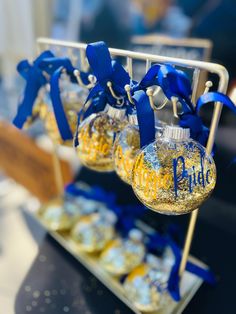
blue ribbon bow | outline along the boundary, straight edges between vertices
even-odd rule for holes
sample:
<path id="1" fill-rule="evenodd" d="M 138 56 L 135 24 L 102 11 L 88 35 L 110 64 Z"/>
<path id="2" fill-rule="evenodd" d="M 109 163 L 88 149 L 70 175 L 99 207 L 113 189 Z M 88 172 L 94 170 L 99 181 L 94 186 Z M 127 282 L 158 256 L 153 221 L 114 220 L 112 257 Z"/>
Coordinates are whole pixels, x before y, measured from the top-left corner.
<path id="1" fill-rule="evenodd" d="M 224 105 L 226 106 L 236 114 L 236 107 L 234 104 L 227 95 L 224 94 L 219 92 L 209 92 L 205 94 L 204 94 L 198 98 L 196 106 L 196 109 L 192 112 L 186 112 L 181 115 L 180 116 L 180 126 L 186 128 L 190 128 L 190 134 L 192 138 L 196 140 L 204 146 L 206 146 L 208 140 L 209 134 L 209 129 L 203 124 L 202 119 L 198 116 L 199 112 L 203 105 L 211 103 L 220 102 Z M 215 145 L 214 144 L 213 153 L 214 154 L 215 149 Z"/>
<path id="2" fill-rule="evenodd" d="M 182 106 L 183 113 L 179 115 L 179 125 L 184 128 L 189 128 L 191 138 L 192 138 L 200 143 L 204 146 L 206 146 L 209 134 L 209 130 L 203 123 L 201 118 L 199 117 L 198 112 L 194 107 L 191 101 L 191 97 L 192 91 L 190 81 L 186 74 L 180 70 L 176 70 L 172 65 L 167 64 L 160 66 L 156 66 L 152 69 L 151 67 L 147 75 L 146 80 L 149 84 L 154 83 L 162 88 L 164 93 L 170 101 L 173 96 L 177 97 Z M 157 73 L 157 77 L 155 77 L 155 70 Z M 201 100 L 205 100 L 205 97 Z"/>
<path id="3" fill-rule="evenodd" d="M 53 57 L 55 58 L 46 58 L 40 62 L 40 68 L 46 72 L 51 75 L 50 82 L 50 95 L 55 116 L 59 132 L 62 139 L 64 141 L 73 139 L 73 134 L 70 128 L 65 111 L 64 110 L 63 104 L 61 100 L 59 82 L 61 76 L 64 70 L 69 75 L 71 82 L 77 82 L 74 73 L 76 69 L 68 58 L 59 58 Z M 88 77 L 89 73 L 80 72 L 81 79 L 85 85 L 89 83 Z"/>
<path id="4" fill-rule="evenodd" d="M 96 42 L 88 45 L 86 49 L 86 55 L 92 71 L 96 78 L 97 79 L 96 84 L 91 90 L 87 98 L 83 107 L 78 115 L 78 125 L 80 124 L 81 120 L 86 118 L 92 114 L 97 113 L 104 110 L 107 103 L 115 107 L 117 104 L 117 100 L 111 94 L 107 84 L 108 80 L 112 83 L 112 87 L 118 98 L 119 97 L 124 97 L 124 104 L 122 107 L 127 105 L 125 97 L 126 93 L 124 88 L 126 84 L 130 84 L 130 79 L 129 75 L 125 70 L 121 64 L 117 61 L 112 60 L 107 45 L 103 42 Z M 78 127 L 77 132 L 75 136 L 74 147 L 78 146 Z M 87 109 L 85 105 L 90 101 L 91 103 Z"/>
<path id="5" fill-rule="evenodd" d="M 218 92 L 209 92 L 205 94 L 201 95 L 197 101 L 196 108 L 197 113 L 198 113 L 202 106 L 206 104 L 211 103 L 220 102 L 231 110 L 232 110 L 235 115 L 236 113 L 236 107 L 235 105 L 228 96 L 222 93 Z"/>
<path id="6" fill-rule="evenodd" d="M 27 118 L 32 116 L 33 106 L 38 94 L 40 88 L 47 83 L 46 79 L 43 74 L 43 71 L 39 67 L 40 62 L 45 58 L 53 57 L 52 51 L 45 51 L 37 57 L 31 65 L 26 59 L 22 61 L 17 65 L 17 70 L 22 77 L 26 80 L 26 86 L 25 86 L 23 99 L 18 106 L 18 110 L 16 115 L 12 123 L 18 128 L 22 128 L 24 124 L 27 120 Z"/>
<path id="7" fill-rule="evenodd" d="M 158 85 L 161 86 L 166 96 L 170 101 L 173 96 L 174 96 L 178 98 L 182 105 L 182 109 L 186 112 L 193 112 L 194 108 L 191 102 L 190 98 L 192 94 L 192 91 L 190 81 L 186 74 L 182 71 L 180 70 L 176 70 L 173 66 L 166 64 L 161 66 L 159 71 L 158 74 Z"/>
<path id="8" fill-rule="evenodd" d="M 131 229 L 135 227 L 135 220 L 144 214 L 146 208 L 142 205 L 134 205 L 118 206 L 116 202 L 116 194 L 108 192 L 104 190 L 98 186 L 94 186 L 88 189 L 82 189 L 77 185 L 73 183 L 67 185 L 65 189 L 65 193 L 75 196 L 82 196 L 88 199 L 104 203 L 108 209 L 113 211 L 117 217 L 117 221 L 116 226 L 117 230 L 125 236 L 126 236 Z"/>
<path id="9" fill-rule="evenodd" d="M 112 60 L 107 45 L 103 42 L 97 42 L 88 45 L 86 49 L 86 54 L 91 68 L 93 72 L 97 79 L 97 82 L 95 86 L 90 92 L 86 101 L 86 103 L 91 99 L 96 98 L 95 102 L 92 102 L 92 107 L 97 106 L 99 107 L 100 97 L 103 107 L 108 103 L 115 106 L 117 101 L 111 94 L 107 85 L 108 80 L 112 83 L 112 87 L 114 91 L 118 97 L 122 97 L 126 94 L 124 89 L 125 85 L 130 83 L 130 78 L 128 74 L 120 63 L 116 61 Z M 88 117 L 88 113 L 84 113 L 84 118 Z"/>

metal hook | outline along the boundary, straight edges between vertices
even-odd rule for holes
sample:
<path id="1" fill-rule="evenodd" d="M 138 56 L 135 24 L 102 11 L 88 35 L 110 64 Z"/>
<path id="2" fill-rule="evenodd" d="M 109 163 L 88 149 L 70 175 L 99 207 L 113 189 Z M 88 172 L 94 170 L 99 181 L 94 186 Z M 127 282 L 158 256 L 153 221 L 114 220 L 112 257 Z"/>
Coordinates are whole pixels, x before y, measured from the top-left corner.
<path id="1" fill-rule="evenodd" d="M 42 71 L 43 76 L 45 77 L 47 82 L 51 81 L 50 80 L 50 76 L 46 71 Z"/>
<path id="2" fill-rule="evenodd" d="M 155 110 L 155 105 L 153 99 L 153 89 L 152 88 L 148 88 L 146 92 L 147 95 L 149 99 L 150 104 L 152 109 Z"/>
<path id="3" fill-rule="evenodd" d="M 155 96 L 162 90 L 160 86 L 159 86 L 154 90 L 153 95 L 154 96 Z"/>
<path id="4" fill-rule="evenodd" d="M 213 85 L 212 81 L 207 81 L 205 84 L 205 89 L 203 94 L 204 94 L 208 93 L 210 89 Z"/>
<path id="5" fill-rule="evenodd" d="M 90 80 L 90 84 L 84 84 L 81 78 L 80 71 L 77 69 L 75 69 L 73 73 L 76 78 L 77 81 L 79 85 L 85 88 L 89 89 L 93 87 L 94 87 L 96 81 L 94 81 L 94 79 L 96 77 L 93 76 L 94 77 L 92 80 L 91 76 L 92 78 L 92 75 L 89 75 L 88 78 L 89 82 Z"/>
<path id="6" fill-rule="evenodd" d="M 94 75 L 90 74 L 89 73 L 88 79 L 93 86 L 96 84 L 97 80 L 97 79 Z"/>
<path id="7" fill-rule="evenodd" d="M 127 94 L 129 102 L 134 105 L 134 102 L 132 98 L 131 92 L 131 88 L 129 84 L 128 84 L 126 85 L 125 86 L 125 90 Z"/>
<path id="8" fill-rule="evenodd" d="M 173 114 L 175 118 L 179 118 L 177 108 L 178 98 L 174 96 L 172 96 L 171 99 L 171 101 L 173 105 Z"/>
<path id="9" fill-rule="evenodd" d="M 112 82 L 110 81 L 107 82 L 107 87 L 109 88 L 110 92 L 114 99 L 115 98 L 117 100 L 117 104 L 121 106 L 123 105 L 124 101 L 124 97 L 120 97 L 116 95 L 112 87 Z"/>
<path id="10" fill-rule="evenodd" d="M 153 98 L 154 95 L 157 95 L 158 91 L 159 93 L 161 89 L 159 86 L 154 92 L 152 88 L 148 88 L 146 93 L 149 98 L 149 101 L 152 109 L 155 110 L 160 110 L 164 108 L 167 104 L 169 102 L 168 98 L 166 98 L 162 105 L 158 106 L 160 107 L 155 106 Z"/>

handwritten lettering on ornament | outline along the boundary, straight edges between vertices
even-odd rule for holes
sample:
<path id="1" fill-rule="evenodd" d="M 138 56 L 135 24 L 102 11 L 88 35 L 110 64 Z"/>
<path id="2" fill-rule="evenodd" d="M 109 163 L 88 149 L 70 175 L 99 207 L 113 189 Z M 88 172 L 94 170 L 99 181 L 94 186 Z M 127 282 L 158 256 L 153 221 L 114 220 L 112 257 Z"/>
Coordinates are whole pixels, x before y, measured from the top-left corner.
<path id="1" fill-rule="evenodd" d="M 108 155 L 110 152 L 112 143 L 110 144 L 105 137 L 100 136 L 99 138 L 95 135 L 93 134 L 90 136 L 88 131 L 86 130 L 85 130 L 81 132 L 79 137 L 80 145 L 81 147 L 83 144 L 83 148 L 82 149 L 89 153 L 91 159 L 97 159 L 97 154 L 100 154 L 104 156 Z"/>
<path id="2" fill-rule="evenodd" d="M 188 186 L 189 193 L 192 193 L 196 186 L 200 186 L 204 188 L 211 183 L 211 170 L 206 168 L 204 165 L 204 156 L 200 156 L 199 160 L 200 164 L 200 168 L 194 165 L 187 169 L 185 157 L 181 156 L 177 157 L 172 160 L 172 168 L 167 173 L 167 169 L 162 168 L 156 169 L 150 167 L 145 163 L 144 154 L 140 154 L 137 160 L 133 169 L 134 175 L 134 183 L 137 185 L 142 186 L 143 193 L 147 196 L 156 196 L 156 191 L 160 189 L 168 190 L 170 189 L 174 189 L 175 197 L 179 197 L 179 192 L 181 192 L 181 185 L 185 180 L 184 184 Z M 125 165 L 125 159 L 124 162 Z"/>

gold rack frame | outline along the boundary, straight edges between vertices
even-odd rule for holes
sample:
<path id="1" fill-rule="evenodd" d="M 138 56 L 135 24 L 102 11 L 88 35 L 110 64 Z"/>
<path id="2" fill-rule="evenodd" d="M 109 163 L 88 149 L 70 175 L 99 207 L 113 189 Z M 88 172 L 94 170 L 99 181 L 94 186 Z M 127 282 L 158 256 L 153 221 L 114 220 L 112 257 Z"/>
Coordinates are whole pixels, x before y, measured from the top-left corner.
<path id="1" fill-rule="evenodd" d="M 218 88 L 218 92 L 225 93 L 227 92 L 229 76 L 226 68 L 221 65 L 214 63 L 190 60 L 162 56 L 117 49 L 109 48 L 111 56 L 116 57 L 122 57 L 126 58 L 127 69 L 131 78 L 133 77 L 133 60 L 145 61 L 146 65 L 146 72 L 150 67 L 153 62 L 161 64 L 166 63 L 177 66 L 193 69 L 194 72 L 193 77 L 193 96 L 195 96 L 196 88 L 198 84 L 198 80 L 200 71 L 203 70 L 217 75 L 219 79 Z M 62 47 L 68 49 L 68 54 L 73 54 L 74 52 L 79 53 L 81 62 L 82 70 L 86 70 L 86 59 L 85 50 L 87 45 L 82 43 L 70 42 L 45 38 L 37 38 L 37 48 L 39 53 L 44 50 L 53 47 L 59 52 Z M 181 277 L 185 269 L 189 254 L 195 228 L 199 209 L 195 209 L 191 214 L 182 255 L 182 258 L 179 270 L 179 274 Z M 222 104 L 216 101 L 211 121 L 210 132 L 206 148 L 208 155 L 212 151 L 221 114 Z"/>

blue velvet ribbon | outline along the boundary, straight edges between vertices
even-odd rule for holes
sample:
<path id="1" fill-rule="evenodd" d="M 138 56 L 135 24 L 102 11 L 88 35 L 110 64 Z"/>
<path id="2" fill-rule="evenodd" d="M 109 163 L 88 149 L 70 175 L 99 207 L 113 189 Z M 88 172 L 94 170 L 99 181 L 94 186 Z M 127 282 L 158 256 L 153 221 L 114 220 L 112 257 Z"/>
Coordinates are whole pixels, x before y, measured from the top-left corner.
<path id="1" fill-rule="evenodd" d="M 154 86 L 159 84 L 158 81 L 158 74 L 161 66 L 159 64 L 155 64 L 150 67 L 150 68 L 140 82 L 133 86 L 133 89 L 134 91 L 140 89 L 146 90 L 149 87 Z"/>
<path id="2" fill-rule="evenodd" d="M 189 112 L 187 111 L 193 112 L 194 108 L 191 102 L 191 98 L 192 92 L 190 81 L 186 74 L 182 71 L 180 70 L 176 70 L 173 66 L 166 64 L 161 66 L 159 71 L 158 74 L 158 85 L 161 86 L 167 98 L 168 98 L 170 101 L 173 96 L 178 98 L 182 105 L 182 108 L 184 112 Z"/>
<path id="3" fill-rule="evenodd" d="M 19 103 L 17 113 L 12 123 L 18 128 L 22 128 L 24 124 L 27 120 L 27 118 L 32 116 L 33 106 L 38 94 L 40 88 L 47 83 L 46 79 L 43 74 L 42 70 L 39 67 L 40 62 L 44 59 L 49 57 L 53 57 L 53 53 L 49 51 L 45 51 L 37 57 L 31 65 L 26 59 L 22 61 L 17 65 L 17 70 L 22 77 L 26 80 L 26 85 L 25 87 L 22 101 Z"/>
<path id="4" fill-rule="evenodd" d="M 235 115 L 236 113 L 236 107 L 235 105 L 228 96 L 222 93 L 218 92 L 209 92 L 205 94 L 201 95 L 197 101 L 196 108 L 197 113 L 198 113 L 202 106 L 206 104 L 217 102 L 220 102 L 231 110 L 232 110 Z"/>
<path id="5" fill-rule="evenodd" d="M 57 122 L 58 129 L 60 133 L 60 135 L 63 141 L 70 140 L 74 139 L 73 138 L 73 134 L 70 128 L 64 108 L 61 100 L 59 83 L 61 75 L 63 71 L 64 67 L 59 67 L 53 74 L 51 77 L 50 82 L 50 95 L 54 112 L 55 118 Z"/>
<path id="6" fill-rule="evenodd" d="M 92 114 L 100 112 L 104 110 L 107 103 L 115 107 L 121 107 L 117 105 L 117 100 L 112 96 L 108 87 L 107 88 L 107 83 L 109 80 L 112 84 L 112 88 L 118 97 L 124 97 L 124 103 L 123 107 L 127 106 L 127 100 L 125 99 L 126 93 L 125 88 L 124 88 L 126 84 L 130 84 L 131 81 L 129 75 L 120 63 L 114 60 L 112 60 L 107 45 L 103 42 L 96 42 L 88 45 L 86 49 L 86 55 L 90 66 L 93 73 L 96 77 L 97 81 L 95 86 L 91 90 L 87 98 L 83 107 L 78 115 L 78 124 Z M 79 145 L 78 140 L 78 127 L 77 132 L 75 136 L 74 145 L 75 147 Z M 86 108 L 86 104 L 90 101 L 90 105 Z"/>
<path id="7" fill-rule="evenodd" d="M 156 85 L 161 87 L 164 93 L 169 100 L 174 96 L 178 98 L 182 105 L 183 113 L 179 115 L 180 120 L 179 125 L 184 128 L 189 128 L 191 137 L 205 146 L 207 142 L 209 134 L 209 129 L 203 124 L 202 120 L 198 115 L 196 110 L 191 102 L 191 97 L 192 91 L 190 82 L 186 74 L 182 70 L 177 70 L 172 66 L 168 64 L 162 65 L 154 64 L 149 70 L 139 84 L 135 85 L 133 90 L 141 89 L 146 90 L 150 86 Z"/>
<path id="8" fill-rule="evenodd" d="M 202 119 L 198 115 L 196 111 L 192 112 L 187 112 L 180 115 L 179 116 L 180 120 L 179 121 L 179 125 L 183 128 L 189 128 L 190 130 L 190 137 L 198 142 L 204 146 L 206 146 L 208 140 L 209 134 L 209 128 L 206 127 L 203 123 Z"/>
<path id="9" fill-rule="evenodd" d="M 95 86 L 90 92 L 86 101 L 86 102 L 102 93 L 105 98 L 107 103 L 115 106 L 117 101 L 111 94 L 107 85 L 108 80 L 112 83 L 112 87 L 117 96 L 125 96 L 126 93 L 124 88 L 126 84 L 130 84 L 130 78 L 128 74 L 120 63 L 114 60 L 112 60 L 107 45 L 103 42 L 96 42 L 88 45 L 86 49 L 86 55 L 88 59 L 91 68 L 93 72 L 97 79 L 97 82 Z"/>
<path id="10" fill-rule="evenodd" d="M 70 128 L 65 111 L 64 110 L 63 104 L 61 100 L 59 82 L 60 82 L 60 78 L 64 70 L 69 75 L 71 82 L 77 82 L 76 78 L 74 75 L 74 71 L 76 69 L 68 58 L 57 58 L 47 58 L 43 60 L 40 64 L 40 68 L 45 71 L 51 76 L 50 81 L 50 95 L 55 116 L 59 132 L 62 139 L 64 141 L 73 139 L 73 134 Z M 81 81 L 85 84 L 89 83 L 88 77 L 89 73 L 80 72 Z"/>
<path id="11" fill-rule="evenodd" d="M 198 111 L 196 110 L 191 102 L 191 95 L 192 93 L 190 81 L 186 74 L 180 70 L 176 70 L 172 65 L 166 64 L 161 66 L 155 65 L 152 67 L 150 69 L 143 80 L 141 81 L 141 85 L 145 87 L 150 84 L 157 85 L 161 87 L 164 93 L 170 101 L 173 96 L 177 97 L 182 106 L 183 113 L 179 115 L 180 120 L 179 125 L 184 128 L 189 128 L 191 138 L 192 138 L 200 143 L 204 146 L 206 146 L 209 134 L 209 129 L 203 124 L 202 120 L 198 115 Z M 205 100 L 205 96 L 201 101 Z"/>
<path id="12" fill-rule="evenodd" d="M 65 193 L 69 194 L 73 196 L 82 196 L 86 198 L 106 204 L 107 208 L 113 211 L 117 217 L 116 229 L 122 234 L 126 236 L 131 229 L 135 227 L 135 220 L 143 215 L 146 209 L 143 205 L 131 205 L 121 206 L 117 205 L 116 201 L 116 197 L 114 193 L 107 192 L 98 186 L 94 186 L 86 190 L 81 188 L 77 185 L 73 183 L 70 184 L 65 187 Z"/>
<path id="13" fill-rule="evenodd" d="M 80 187 L 80 186 L 75 183 L 72 182 L 65 187 L 65 193 L 73 196 L 77 197 L 81 196 L 85 198 L 104 203 L 109 207 L 109 206 L 113 206 L 116 202 L 116 196 L 114 193 L 110 193 L 104 190 L 98 186 L 94 186 L 90 188 L 90 187 L 85 189 Z"/>
<path id="14" fill-rule="evenodd" d="M 180 126 L 186 128 L 190 128 L 190 134 L 192 138 L 196 140 L 204 146 L 206 146 L 208 140 L 209 134 L 209 129 L 203 124 L 202 120 L 198 115 L 200 110 L 203 105 L 211 103 L 220 102 L 224 105 L 226 106 L 236 114 L 236 107 L 234 104 L 227 95 L 224 94 L 219 92 L 209 92 L 205 94 L 204 94 L 197 99 L 196 109 L 192 112 L 186 112 L 181 115 L 180 116 Z M 215 145 L 214 144 L 213 153 L 214 154 L 215 149 Z"/>
<path id="15" fill-rule="evenodd" d="M 72 65 L 72 64 L 70 59 L 65 57 L 48 57 L 40 61 L 39 65 L 40 69 L 46 72 L 51 76 L 57 70 L 61 67 L 63 67 L 66 71 L 70 78 L 71 82 L 76 83 L 77 83 L 77 79 L 74 75 L 74 70 L 78 69 L 76 68 Z M 84 71 L 79 71 L 82 82 L 86 85 L 90 83 L 88 79 L 88 77 L 90 73 L 82 72 Z"/>
<path id="16" fill-rule="evenodd" d="M 161 87 L 166 96 L 170 101 L 172 96 L 175 96 L 179 98 L 183 106 L 183 110 L 193 110 L 193 106 L 190 100 L 191 95 L 192 91 L 190 82 L 186 74 L 182 70 L 177 70 L 172 66 L 168 64 L 161 65 L 157 64 L 153 64 L 150 68 L 141 81 L 133 86 L 132 91 L 134 92 L 141 89 L 146 91 L 147 88 L 156 85 Z"/>
<path id="17" fill-rule="evenodd" d="M 141 148 L 149 144 L 155 140 L 155 121 L 154 112 L 150 105 L 148 96 L 146 94 L 143 90 L 139 90 L 134 93 L 133 99 L 135 103 L 139 128 L 140 138 L 140 146 Z"/>
<path id="18" fill-rule="evenodd" d="M 180 294 L 180 290 L 179 283 L 180 285 L 179 269 L 181 261 L 181 256 L 182 256 L 180 248 L 170 239 L 168 239 L 168 245 L 170 246 L 175 257 L 175 262 L 171 270 L 171 272 L 168 281 L 168 290 L 170 294 L 175 301 L 179 301 L 181 298 Z M 208 269 L 205 269 L 193 263 L 188 261 L 186 265 L 186 271 L 196 275 L 198 277 L 202 279 L 206 282 L 212 285 L 214 285 L 216 282 L 214 274 Z"/>
<path id="19" fill-rule="evenodd" d="M 161 235 L 156 232 L 148 235 L 148 241 L 146 245 L 149 252 L 159 253 L 163 253 L 165 248 L 169 246 L 170 247 L 175 258 L 175 261 L 173 265 L 169 276 L 167 285 L 167 289 L 172 298 L 176 301 L 180 301 L 181 297 L 179 283 L 180 285 L 179 269 L 181 261 L 182 253 L 181 255 L 181 250 L 176 244 L 173 240 L 171 234 Z M 214 274 L 208 269 L 205 269 L 193 263 L 188 261 L 186 265 L 186 271 L 196 275 L 197 277 L 201 278 L 206 282 L 212 285 L 214 285 L 216 282 Z"/>

